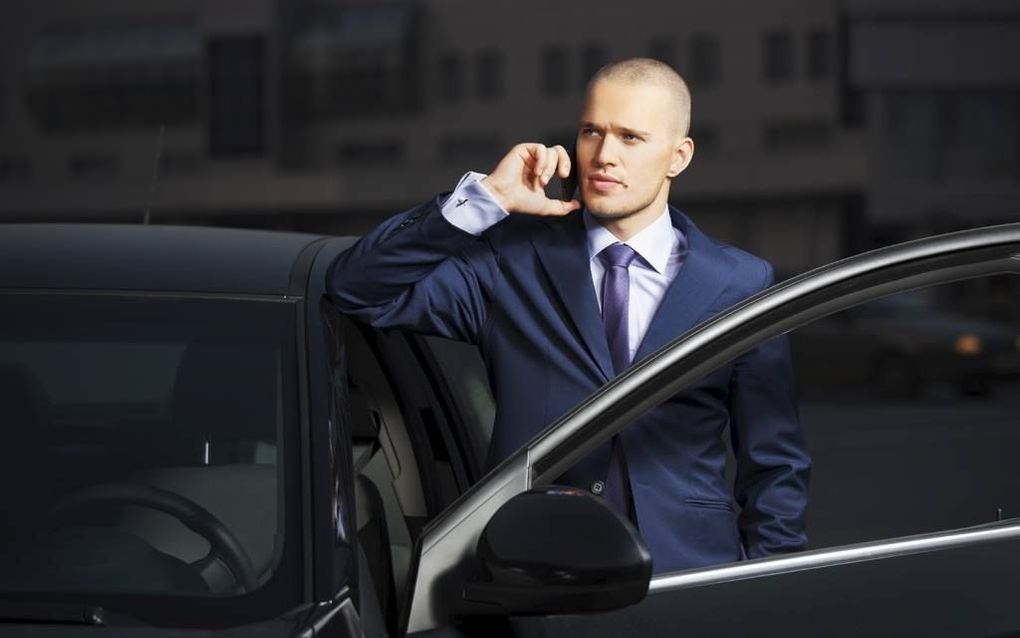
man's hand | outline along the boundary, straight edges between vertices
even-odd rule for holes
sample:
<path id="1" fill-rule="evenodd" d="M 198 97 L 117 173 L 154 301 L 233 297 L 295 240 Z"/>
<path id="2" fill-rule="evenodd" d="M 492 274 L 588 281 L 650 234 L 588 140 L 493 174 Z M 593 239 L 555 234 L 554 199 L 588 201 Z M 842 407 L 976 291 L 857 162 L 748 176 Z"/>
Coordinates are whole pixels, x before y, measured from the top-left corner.
<path id="1" fill-rule="evenodd" d="M 544 189 L 555 174 L 564 179 L 570 174 L 571 166 L 569 155 L 563 146 L 548 147 L 537 143 L 522 143 L 513 147 L 492 172 L 481 182 L 508 213 L 562 216 L 581 207 L 577 199 L 567 201 L 547 197 Z"/>

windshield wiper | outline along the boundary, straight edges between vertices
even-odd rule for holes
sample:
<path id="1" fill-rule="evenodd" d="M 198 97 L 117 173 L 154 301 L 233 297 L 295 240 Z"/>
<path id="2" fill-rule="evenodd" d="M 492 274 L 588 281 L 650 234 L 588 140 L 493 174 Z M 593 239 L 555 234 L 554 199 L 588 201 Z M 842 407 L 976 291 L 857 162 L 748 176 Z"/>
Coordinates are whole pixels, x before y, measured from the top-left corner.
<path id="1" fill-rule="evenodd" d="M 19 602 L 9 601 L 0 601 L 0 623 L 45 623 L 64 624 L 101 625 L 107 624 L 107 613 L 101 606 L 61 603 Z"/>

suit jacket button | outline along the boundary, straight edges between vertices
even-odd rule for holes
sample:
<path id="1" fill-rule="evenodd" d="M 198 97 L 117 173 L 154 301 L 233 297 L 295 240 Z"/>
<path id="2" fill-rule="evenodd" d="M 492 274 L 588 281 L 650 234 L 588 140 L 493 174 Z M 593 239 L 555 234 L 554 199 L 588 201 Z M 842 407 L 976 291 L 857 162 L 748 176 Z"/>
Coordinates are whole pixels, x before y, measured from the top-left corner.
<path id="1" fill-rule="evenodd" d="M 597 480 L 592 483 L 591 488 L 591 492 L 596 495 L 601 495 L 603 492 L 605 487 L 604 482 L 600 480 Z"/>

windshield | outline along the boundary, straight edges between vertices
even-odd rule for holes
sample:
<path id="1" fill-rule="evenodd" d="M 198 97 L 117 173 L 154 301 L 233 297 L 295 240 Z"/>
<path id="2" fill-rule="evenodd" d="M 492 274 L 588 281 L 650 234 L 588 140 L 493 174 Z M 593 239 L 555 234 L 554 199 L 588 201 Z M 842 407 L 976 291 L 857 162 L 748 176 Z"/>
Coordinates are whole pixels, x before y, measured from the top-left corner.
<path id="1" fill-rule="evenodd" d="M 294 418 L 294 307 L 290 304 L 271 301 L 99 295 L 0 294 L 0 423 L 4 438 L 0 451 L 0 497 L 5 513 L 0 519 L 0 595 L 23 593 L 71 594 L 79 603 L 83 596 L 124 594 L 166 597 L 232 597 L 255 592 L 274 579 L 287 548 L 284 531 L 284 433 Z"/>

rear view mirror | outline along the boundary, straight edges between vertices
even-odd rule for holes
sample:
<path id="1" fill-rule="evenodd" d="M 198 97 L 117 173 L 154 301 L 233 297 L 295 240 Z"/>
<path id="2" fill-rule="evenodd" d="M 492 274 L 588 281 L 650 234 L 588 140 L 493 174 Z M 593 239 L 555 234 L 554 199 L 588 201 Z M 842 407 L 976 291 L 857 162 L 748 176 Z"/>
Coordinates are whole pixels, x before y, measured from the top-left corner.
<path id="1" fill-rule="evenodd" d="M 634 526 L 603 500 L 583 490 L 570 487 L 548 486 L 517 495 L 502 506 L 490 520 L 480 536 L 476 553 L 476 577 L 464 589 L 465 600 L 492 606 L 507 614 L 566 614 L 606 611 L 635 604 L 646 596 L 652 572 L 651 556 Z"/>

